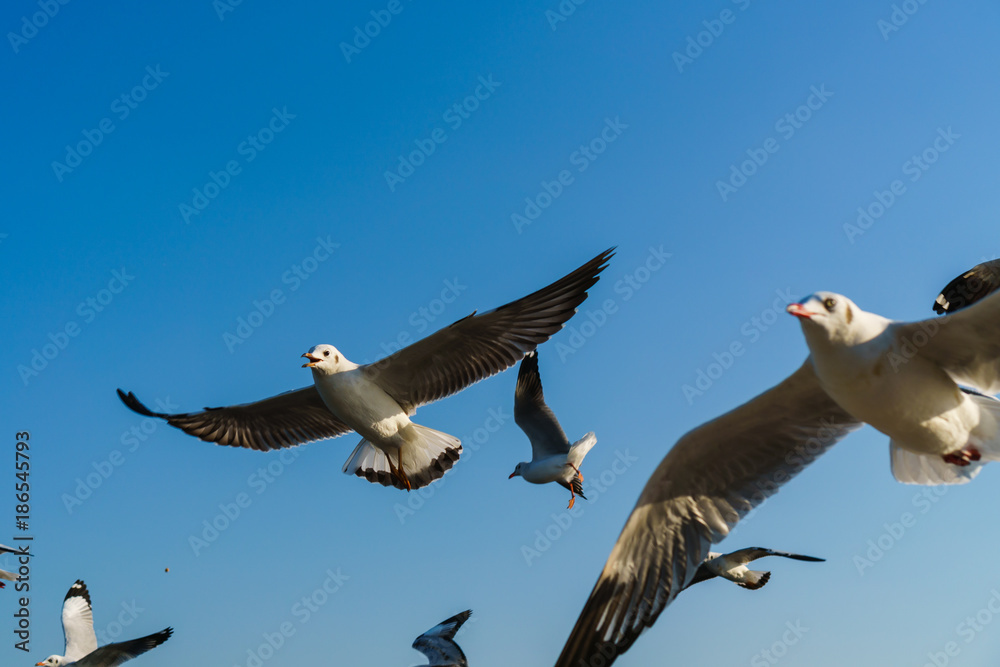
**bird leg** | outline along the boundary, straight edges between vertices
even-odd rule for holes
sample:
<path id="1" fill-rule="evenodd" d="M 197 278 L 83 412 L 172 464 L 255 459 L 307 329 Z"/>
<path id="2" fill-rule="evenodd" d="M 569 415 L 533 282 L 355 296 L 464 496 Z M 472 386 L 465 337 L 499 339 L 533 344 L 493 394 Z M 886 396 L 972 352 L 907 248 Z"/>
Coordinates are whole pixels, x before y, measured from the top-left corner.
<path id="1" fill-rule="evenodd" d="M 572 488 L 572 485 L 570 489 L 571 491 L 571 499 L 568 505 L 567 509 L 572 509 L 575 503 L 575 493 Z"/>
<path id="2" fill-rule="evenodd" d="M 581 482 L 585 479 L 584 478 L 582 474 L 578 468 L 576 466 L 569 462 L 568 461 L 565 465 L 572 468 L 580 478 Z"/>
<path id="3" fill-rule="evenodd" d="M 412 489 L 410 481 L 404 471 L 402 461 L 402 447 L 397 452 L 397 467 L 394 473 L 399 480 L 404 484 L 407 491 Z M 391 463 L 391 458 L 387 454 L 387 458 Z"/>
<path id="4" fill-rule="evenodd" d="M 981 454 L 975 446 L 967 445 L 965 448 L 942 456 L 943 460 L 948 463 L 961 467 L 968 466 L 971 462 L 981 460 Z"/>

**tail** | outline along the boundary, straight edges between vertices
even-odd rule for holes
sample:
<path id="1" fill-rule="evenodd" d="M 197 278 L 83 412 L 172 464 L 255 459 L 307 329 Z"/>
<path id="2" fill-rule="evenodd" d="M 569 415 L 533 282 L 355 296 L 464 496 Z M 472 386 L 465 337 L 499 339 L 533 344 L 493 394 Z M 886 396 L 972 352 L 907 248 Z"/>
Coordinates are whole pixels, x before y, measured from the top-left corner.
<path id="1" fill-rule="evenodd" d="M 593 432 L 589 432 L 571 446 L 567 458 L 568 461 L 578 468 L 587 454 L 597 442 L 596 436 Z"/>
<path id="2" fill-rule="evenodd" d="M 995 427 L 991 437 L 987 438 L 973 437 L 970 443 L 978 449 L 984 462 L 989 461 L 1000 461 L 1000 400 L 980 393 L 967 391 L 968 397 L 985 413 L 992 417 Z"/>
<path id="3" fill-rule="evenodd" d="M 401 434 L 405 440 L 399 451 L 402 455 L 402 467 L 413 489 L 423 488 L 446 473 L 460 457 L 462 450 L 461 441 L 453 436 L 412 422 Z M 392 474 L 386 452 L 363 438 L 342 467 L 342 472 L 364 478 L 371 482 L 406 490 L 406 485 Z M 397 453 L 392 451 L 393 465 L 397 464 Z"/>
<path id="4" fill-rule="evenodd" d="M 770 580 L 771 572 L 767 571 L 757 571 L 749 570 L 746 574 L 746 578 L 743 582 L 738 582 L 738 585 L 749 590 L 756 590 L 761 588 Z"/>
<path id="5" fill-rule="evenodd" d="M 901 483 L 932 486 L 941 485 L 955 485 L 967 483 L 977 476 L 982 467 L 983 462 L 972 462 L 966 466 L 958 466 L 944 461 L 940 455 L 926 455 L 914 453 L 903 448 L 894 440 L 890 440 L 890 446 L 891 468 L 894 478 Z"/>

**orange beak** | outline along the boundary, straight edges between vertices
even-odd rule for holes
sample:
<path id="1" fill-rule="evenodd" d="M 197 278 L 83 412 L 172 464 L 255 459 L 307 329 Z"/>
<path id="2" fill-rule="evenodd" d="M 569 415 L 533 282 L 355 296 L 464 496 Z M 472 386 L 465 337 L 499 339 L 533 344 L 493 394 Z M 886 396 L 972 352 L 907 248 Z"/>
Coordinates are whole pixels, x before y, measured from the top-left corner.
<path id="1" fill-rule="evenodd" d="M 515 475 L 516 477 L 516 471 L 509 475 L 508 479 L 512 479 Z"/>
<path id="2" fill-rule="evenodd" d="M 312 367 L 323 359 L 319 358 L 321 357 L 317 357 L 307 352 L 300 356 L 304 358 L 308 359 L 310 363 L 303 364 L 302 368 Z"/>
<path id="3" fill-rule="evenodd" d="M 801 304 L 797 303 L 787 305 L 786 311 L 794 316 L 805 319 L 811 319 L 814 313 L 808 310 Z"/>

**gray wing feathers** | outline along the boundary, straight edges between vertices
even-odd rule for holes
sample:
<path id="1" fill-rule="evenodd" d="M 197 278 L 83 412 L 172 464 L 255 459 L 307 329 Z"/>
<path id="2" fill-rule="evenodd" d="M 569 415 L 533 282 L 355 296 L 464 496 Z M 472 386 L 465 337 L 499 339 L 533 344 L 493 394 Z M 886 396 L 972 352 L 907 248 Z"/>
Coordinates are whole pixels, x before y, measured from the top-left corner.
<path id="1" fill-rule="evenodd" d="M 75 663 L 76 667 L 115 667 L 144 653 L 158 646 L 168 640 L 172 635 L 173 629 L 168 627 L 162 631 L 137 639 L 105 645 Z"/>
<path id="2" fill-rule="evenodd" d="M 474 383 L 507 369 L 562 328 L 587 296 L 587 290 L 594 285 L 613 253 L 610 248 L 565 277 L 525 297 L 480 315 L 474 313 L 377 362 L 363 367 L 365 374 L 411 413 L 418 407 L 453 394 Z"/>
<path id="3" fill-rule="evenodd" d="M 314 385 L 255 402 L 220 408 L 208 408 L 201 412 L 169 414 L 152 412 L 130 392 L 126 393 L 119 389 L 118 394 L 123 403 L 138 414 L 165 419 L 168 424 L 202 440 L 218 444 L 264 451 L 290 447 L 322 439 L 335 437 L 353 430 L 333 415 L 323 402 Z"/>
<path id="4" fill-rule="evenodd" d="M 453 640 L 458 631 L 471 615 L 471 610 L 466 610 L 444 621 L 421 635 L 413 642 L 412 647 L 425 655 L 429 661 L 429 665 L 434 666 L 454 665 L 456 667 L 467 667 L 468 663 L 466 658 L 460 647 Z"/>
<path id="5" fill-rule="evenodd" d="M 814 562 L 824 562 L 825 559 L 758 547 L 750 547 L 735 551 L 729 554 L 730 559 L 742 564 L 746 564 L 763 557 L 772 556 L 776 556 L 803 561 Z"/>
<path id="6" fill-rule="evenodd" d="M 558 660 L 557 667 L 576 667 L 600 655 L 608 665 L 628 648 L 696 574 L 712 543 L 720 541 L 741 518 L 853 429 L 861 425 L 838 406 L 820 387 L 809 359 L 797 371 L 780 384 L 747 403 L 685 435 L 664 458 L 642 492 Z"/>
<path id="7" fill-rule="evenodd" d="M 567 454 L 570 449 L 570 443 L 553 412 L 545 402 L 538 367 L 537 351 L 532 351 L 527 354 L 521 362 L 515 391 L 514 414 L 515 421 L 528 437 L 532 445 L 533 460 L 538 460 L 558 454 Z"/>

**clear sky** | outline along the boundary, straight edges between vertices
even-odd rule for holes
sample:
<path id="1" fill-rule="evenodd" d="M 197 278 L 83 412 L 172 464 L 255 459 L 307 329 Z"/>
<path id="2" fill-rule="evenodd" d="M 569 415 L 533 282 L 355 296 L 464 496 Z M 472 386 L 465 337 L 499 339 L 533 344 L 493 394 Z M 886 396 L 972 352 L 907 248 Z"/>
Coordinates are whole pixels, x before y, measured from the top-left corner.
<path id="1" fill-rule="evenodd" d="M 474 609 L 460 642 L 475 667 L 554 662 L 637 496 L 655 466 L 681 434 L 762 392 L 798 367 L 807 352 L 797 323 L 781 311 L 786 301 L 822 288 L 845 293 L 866 309 L 899 319 L 926 318 L 936 292 L 957 273 L 997 253 L 999 10 L 994 3 L 896 2 L 589 2 L 435 3 L 407 0 L 269 5 L 261 2 L 97 3 L 16 0 L 1 11 L 4 142 L 0 283 L 4 306 L 0 543 L 32 534 L 30 653 L 15 650 L 13 589 L 0 590 L 0 665 L 32 664 L 63 648 L 58 610 L 72 581 L 85 578 L 94 598 L 96 628 L 121 640 L 175 627 L 173 639 L 140 659 L 142 665 L 414 665 L 413 638 L 451 614 Z M 993 513 L 1000 473 L 990 465 L 972 484 L 929 497 L 890 478 L 886 437 L 867 428 L 838 445 L 740 526 L 724 548 L 759 545 L 825 557 L 827 563 L 766 562 L 772 583 L 755 593 L 715 580 L 684 593 L 617 664 L 867 665 L 994 664 L 1000 655 L 1000 575 L 992 563 L 1000 545 Z M 410 495 L 340 474 L 357 435 L 269 454 L 215 446 L 129 412 L 114 395 L 118 386 L 173 411 L 252 401 L 312 382 L 298 356 L 317 343 L 334 343 L 352 360 L 369 361 L 474 311 L 491 308 L 536 290 L 614 244 L 619 252 L 570 325 L 538 350 L 547 399 L 573 440 L 593 429 L 599 440 L 583 465 L 590 501 L 568 518 L 565 490 L 506 478 L 531 449 L 512 419 L 514 369 L 418 412 L 416 421 L 463 438 L 466 453 L 444 480 Z M 14 528 L 15 433 L 30 431 L 29 531 Z"/>

